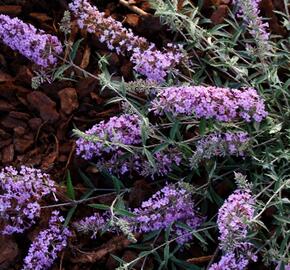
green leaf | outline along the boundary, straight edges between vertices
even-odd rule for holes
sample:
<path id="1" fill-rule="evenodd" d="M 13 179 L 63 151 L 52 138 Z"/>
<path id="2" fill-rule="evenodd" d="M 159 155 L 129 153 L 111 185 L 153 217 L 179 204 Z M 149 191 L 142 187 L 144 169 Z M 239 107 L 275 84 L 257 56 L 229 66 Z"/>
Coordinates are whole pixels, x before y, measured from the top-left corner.
<path id="1" fill-rule="evenodd" d="M 169 144 L 167 143 L 163 143 L 157 146 L 152 150 L 152 154 L 154 154 L 160 152 L 162 150 L 167 148 Z"/>
<path id="2" fill-rule="evenodd" d="M 90 177 L 85 176 L 87 175 L 85 174 L 79 169 L 78 168 L 78 172 L 84 182 L 86 186 L 92 189 L 95 189 L 95 186 L 94 185 L 89 178 Z"/>
<path id="3" fill-rule="evenodd" d="M 70 199 L 75 200 L 75 193 L 74 188 L 72 183 L 70 171 L 68 169 L 67 174 L 67 194 Z"/>
<path id="4" fill-rule="evenodd" d="M 109 210 L 110 208 L 110 206 L 102 204 L 89 204 L 89 208 L 90 207 L 102 210 Z"/>
<path id="5" fill-rule="evenodd" d="M 69 68 L 72 66 L 68 64 L 65 64 L 61 66 L 53 73 L 53 80 L 55 80 L 61 78 L 62 74 Z"/>
<path id="6" fill-rule="evenodd" d="M 80 45 L 83 40 L 83 38 L 82 38 L 78 40 L 73 44 L 72 49 L 69 55 L 70 60 L 74 61 L 73 60 L 75 59 L 78 49 Z"/>
<path id="7" fill-rule="evenodd" d="M 149 137 L 148 132 L 148 127 L 144 124 L 142 124 L 141 128 L 141 132 L 142 144 L 145 145 L 146 145 L 146 142 Z"/>
<path id="8" fill-rule="evenodd" d="M 100 172 L 103 174 L 101 175 L 105 175 L 104 176 L 112 181 L 117 193 L 120 193 L 120 190 L 124 188 L 125 188 L 124 184 L 115 176 L 109 173 L 108 171 L 104 170 Z"/>
<path id="9" fill-rule="evenodd" d="M 144 242 L 148 241 L 152 239 L 160 234 L 161 230 L 156 230 L 158 231 L 154 231 L 146 234 L 145 235 L 143 238 L 143 242 Z"/>
<path id="10" fill-rule="evenodd" d="M 111 256 L 117 261 L 121 264 L 127 264 L 125 263 L 127 262 L 113 254 L 110 253 L 110 257 Z"/>
<path id="11" fill-rule="evenodd" d="M 136 217 L 135 216 L 132 212 L 130 212 L 124 209 L 113 208 L 113 211 L 118 214 L 122 216 L 132 217 Z M 102 204 L 89 204 L 90 207 L 102 210 L 110 210 L 110 206 Z"/>
<path id="12" fill-rule="evenodd" d="M 205 133 L 206 129 L 206 123 L 207 125 L 206 120 L 207 119 L 202 118 L 199 124 L 199 132 L 202 137 Z"/>
<path id="13" fill-rule="evenodd" d="M 286 223 L 290 224 L 290 218 L 288 217 L 274 215 L 274 218 L 279 221 L 283 223 L 283 224 Z"/>
<path id="14" fill-rule="evenodd" d="M 63 226 L 66 227 L 67 227 L 72 217 L 76 210 L 77 206 L 72 207 L 70 210 L 69 210 L 67 215 Z"/>
<path id="15" fill-rule="evenodd" d="M 135 217 L 135 213 L 134 215 L 133 213 L 128 211 L 124 209 L 120 209 L 114 208 L 114 212 L 118 213 L 120 215 L 130 217 Z"/>
<path id="16" fill-rule="evenodd" d="M 176 123 L 175 121 L 170 131 L 170 139 L 173 140 L 175 139 L 176 135 L 179 130 L 179 122 L 176 121 Z"/>
<path id="17" fill-rule="evenodd" d="M 145 148 L 143 148 L 145 154 L 150 164 L 154 169 L 155 171 L 156 167 L 156 164 L 153 156 L 150 151 L 149 151 Z"/>
<path id="18" fill-rule="evenodd" d="M 277 133 L 281 131 L 282 127 L 283 124 L 281 123 L 279 123 L 275 125 L 270 129 L 269 134 L 273 134 Z"/>
<path id="19" fill-rule="evenodd" d="M 183 269 L 190 270 L 200 270 L 201 268 L 199 267 L 182 260 L 178 259 L 174 256 L 172 256 L 171 259 L 173 262 Z"/>
<path id="20" fill-rule="evenodd" d="M 191 232 L 193 236 L 199 240 L 201 242 L 206 245 L 207 245 L 207 243 L 205 239 L 201 236 L 202 235 L 191 228 L 191 227 L 183 223 L 177 222 L 176 224 L 177 226 L 187 230 L 187 231 Z"/>

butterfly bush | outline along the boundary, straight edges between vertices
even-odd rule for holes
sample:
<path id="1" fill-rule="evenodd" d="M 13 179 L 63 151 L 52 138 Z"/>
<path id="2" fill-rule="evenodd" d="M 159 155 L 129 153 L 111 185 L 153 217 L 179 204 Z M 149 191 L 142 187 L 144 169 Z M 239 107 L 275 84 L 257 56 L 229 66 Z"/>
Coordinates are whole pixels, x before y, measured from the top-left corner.
<path id="1" fill-rule="evenodd" d="M 139 119 L 138 115 L 124 114 L 125 115 L 111 117 L 108 122 L 102 121 L 98 124 L 94 126 L 85 133 L 88 135 L 92 135 L 97 137 L 99 141 L 93 141 L 87 140 L 90 138 L 79 138 L 76 143 L 77 145 L 77 154 L 82 156 L 84 159 L 89 160 L 95 157 L 100 157 L 103 155 L 111 153 L 116 152 L 121 149 L 121 144 L 126 145 L 137 145 L 141 143 L 141 122 Z M 105 143 L 106 140 L 109 143 Z"/>
<path id="2" fill-rule="evenodd" d="M 38 218 L 40 214 L 40 200 L 45 196 L 55 191 L 55 183 L 50 178 L 50 176 L 36 169 L 23 166 L 18 170 L 12 167 L 6 167 L 0 171 L 0 219 L 4 221 L 5 226 L 1 233 L 6 234 L 21 233 L 32 226 L 35 222 L 36 218 Z"/>
<path id="3" fill-rule="evenodd" d="M 197 142 L 196 149 L 194 154 L 191 159 L 191 166 L 196 167 L 203 160 L 209 160 L 214 157 L 222 157 L 227 155 L 236 156 L 244 156 L 246 150 L 248 146 L 250 141 L 249 134 L 245 132 L 239 132 L 214 133 L 213 133 L 206 136 Z"/>
<path id="4" fill-rule="evenodd" d="M 181 51 L 181 47 L 170 44 L 167 45 L 167 48 L 162 51 L 158 50 L 154 44 L 149 42 L 144 38 L 133 34 L 132 30 L 124 28 L 122 24 L 111 17 L 105 17 L 105 13 L 98 10 L 97 7 L 93 6 L 86 0 L 74 0 L 69 6 L 71 11 L 77 19 L 78 25 L 81 29 L 85 29 L 90 33 L 94 33 L 98 38 L 100 42 L 105 43 L 110 50 L 114 50 L 118 54 L 124 55 L 128 53 L 131 57 L 131 61 L 135 64 L 134 69 L 141 74 L 146 76 L 149 80 L 153 80 L 162 83 L 170 70 L 180 63 L 184 57 L 184 55 Z"/>
<path id="5" fill-rule="evenodd" d="M 260 51 L 265 50 L 270 50 L 269 39 L 270 34 L 267 32 L 267 28 L 269 27 L 268 23 L 263 23 L 262 19 L 259 15 L 260 11 L 259 10 L 259 4 L 262 0 L 233 0 L 233 2 L 237 5 L 239 9 L 239 13 L 238 16 L 240 16 L 245 22 L 249 28 L 250 29 L 249 33 L 253 36 L 259 47 Z"/>
<path id="6" fill-rule="evenodd" d="M 255 89 L 251 88 L 245 88 L 240 90 L 236 89 L 223 88 L 210 86 L 211 87 L 197 86 L 183 86 L 181 87 L 172 87 L 161 89 L 151 103 L 151 110 L 157 115 L 162 115 L 165 113 L 171 113 L 175 116 L 193 116 L 198 119 L 203 118 L 209 119 L 211 118 L 219 121 L 228 122 L 240 118 L 248 122 L 252 121 L 261 122 L 263 118 L 267 115 L 264 102 Z"/>
<path id="7" fill-rule="evenodd" d="M 223 206 L 219 209 L 217 222 L 220 233 L 220 237 L 219 237 L 221 249 L 227 251 L 233 250 L 234 248 L 239 247 L 240 243 L 245 239 L 248 233 L 249 226 L 248 222 L 252 220 L 254 216 L 254 204 L 255 202 L 250 191 L 251 190 L 242 190 L 238 189 L 224 202 Z"/>
<path id="8" fill-rule="evenodd" d="M 200 226 L 203 220 L 201 217 L 199 217 L 195 208 L 195 204 L 190 193 L 186 189 L 181 186 L 176 186 L 169 184 L 164 187 L 150 198 L 142 203 L 141 207 L 136 208 L 132 211 L 135 215 L 135 217 L 127 221 L 133 224 L 134 231 L 147 233 L 152 231 L 169 228 L 172 224 L 171 234 L 172 233 L 174 237 L 178 237 L 176 241 L 181 244 L 188 242 L 192 239 L 192 235 L 189 230 L 187 230 L 178 226 L 177 222 L 183 223 L 193 230 Z"/>
<path id="9" fill-rule="evenodd" d="M 142 140 L 141 133 L 141 122 L 137 114 L 124 114 L 120 116 L 111 117 L 107 122 L 102 121 L 85 132 L 76 142 L 76 154 L 87 160 L 95 159 L 98 167 L 101 169 L 107 169 L 110 173 L 115 173 L 119 175 L 123 175 L 132 171 L 138 172 L 145 176 L 161 175 L 165 175 L 170 172 L 173 164 L 179 165 L 182 159 L 181 153 L 174 148 L 161 151 L 154 154 L 154 156 L 156 165 L 154 169 L 142 153 L 131 153 L 126 150 L 131 147 L 135 147 L 141 144 Z"/>
<path id="10" fill-rule="evenodd" d="M 54 211 L 49 221 L 48 228 L 40 232 L 29 248 L 28 254 L 24 260 L 24 265 L 22 270 L 42 270 L 49 269 L 57 258 L 59 252 L 63 250 L 67 246 L 68 242 L 68 238 L 72 235 L 68 228 L 63 227 L 64 217 L 60 216 L 58 211 Z"/>
<path id="11" fill-rule="evenodd" d="M 243 250 L 242 256 L 241 254 L 237 254 L 234 252 L 230 252 L 223 255 L 218 263 L 214 263 L 209 269 L 210 270 L 246 270 L 250 260 L 256 261 L 257 257 L 250 252 L 252 251 Z M 247 248 L 246 246 L 243 248 Z"/>
<path id="12" fill-rule="evenodd" d="M 98 232 L 103 230 L 109 219 L 107 213 L 106 213 L 102 215 L 98 213 L 94 213 L 92 216 L 86 217 L 85 218 L 74 223 L 74 227 L 78 230 L 77 231 L 81 232 L 85 234 L 92 233 L 92 238 L 95 238 Z"/>
<path id="13" fill-rule="evenodd" d="M 191 195 L 188 190 L 180 186 L 177 187 L 170 184 L 164 187 L 159 191 L 154 194 L 151 198 L 143 202 L 141 206 L 132 210 L 134 217 L 124 217 L 119 219 L 119 225 L 124 223 L 131 233 L 146 233 L 158 230 L 164 230 L 172 225 L 171 232 L 173 238 L 178 237 L 176 241 L 181 244 L 183 244 L 192 240 L 192 235 L 189 230 L 187 230 L 178 226 L 177 222 L 183 223 L 193 230 L 200 226 L 204 219 L 198 216 L 194 201 L 193 200 Z M 107 226 L 109 219 L 108 213 L 102 214 L 95 214 L 75 223 L 75 227 L 80 231 L 85 233 L 89 232 L 93 232 L 93 238 L 97 232 L 106 229 L 114 232 L 119 231 L 118 228 L 111 228 Z"/>
<path id="14" fill-rule="evenodd" d="M 250 190 L 248 189 L 237 189 L 234 193 L 230 195 L 219 210 L 217 222 L 220 234 L 219 239 L 220 243 L 219 247 L 224 253 L 219 263 L 213 264 L 209 270 L 226 269 L 237 269 L 244 270 L 251 260 L 256 261 L 257 257 L 252 253 L 253 245 L 245 240 L 249 231 L 249 223 L 254 217 L 255 210 L 254 207 L 255 201 Z M 228 265 L 228 268 L 222 268 L 224 265 Z"/>
<path id="15" fill-rule="evenodd" d="M 17 18 L 11 18 L 6 15 L 0 15 L 0 40 L 12 49 L 17 51 L 38 65 L 43 67 L 47 67 L 56 64 L 57 60 L 57 55 L 61 54 L 62 50 L 62 46 L 60 42 L 57 37 L 49 34 L 45 34 L 44 31 L 36 29 L 33 25 L 24 23 L 24 22 Z"/>
<path id="16" fill-rule="evenodd" d="M 120 158 L 127 152 L 122 145 L 127 146 L 135 146 L 141 143 L 141 122 L 137 115 L 124 114 L 124 115 L 112 117 L 106 122 L 102 121 L 85 132 L 89 136 L 95 136 L 96 140 L 90 140 L 90 137 L 88 138 L 81 137 L 76 142 L 77 148 L 76 153 L 88 161 L 96 157 L 98 166 L 102 168 L 106 168 L 113 172 L 115 167 L 120 163 Z M 139 162 L 138 158 L 133 157 L 129 160 L 121 160 L 121 164 L 118 168 L 120 174 L 124 174 L 130 170 L 130 166 L 139 166 Z"/>

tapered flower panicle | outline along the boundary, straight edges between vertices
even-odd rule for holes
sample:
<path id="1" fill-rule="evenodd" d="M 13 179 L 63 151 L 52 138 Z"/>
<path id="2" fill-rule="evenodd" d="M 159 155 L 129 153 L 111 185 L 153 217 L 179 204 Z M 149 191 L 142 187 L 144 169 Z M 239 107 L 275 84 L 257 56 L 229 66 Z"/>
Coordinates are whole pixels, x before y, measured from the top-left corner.
<path id="1" fill-rule="evenodd" d="M 38 65 L 43 67 L 47 67 L 53 65 L 57 62 L 57 57 L 62 51 L 62 46 L 60 42 L 57 37 L 49 34 L 46 34 L 42 31 L 36 29 L 33 25 L 24 23 L 24 22 L 17 18 L 11 18 L 5 15 L 0 15 L 0 41 L 1 41 L 12 49 L 17 51 Z"/>
<path id="2" fill-rule="evenodd" d="M 92 233 L 92 238 L 95 238 L 96 235 L 100 230 L 101 232 L 108 221 L 108 215 L 103 215 L 96 213 L 94 215 L 87 217 L 79 221 L 74 223 L 74 227 L 80 232 L 85 233 L 85 234 Z"/>
<path id="3" fill-rule="evenodd" d="M 181 244 L 192 240 L 192 234 L 187 230 L 178 226 L 177 222 L 183 223 L 193 230 L 194 230 L 201 225 L 203 219 L 199 217 L 195 208 L 195 204 L 190 193 L 185 189 L 179 186 L 177 188 L 173 185 L 167 185 L 146 201 L 144 201 L 140 207 L 133 210 L 135 217 L 127 221 L 133 224 L 133 231 L 140 232 L 149 232 L 161 229 L 165 229 L 172 225 L 172 230 L 173 238 L 178 236 L 177 242 Z"/>
<path id="4" fill-rule="evenodd" d="M 102 121 L 98 124 L 94 126 L 85 133 L 88 135 L 92 135 L 98 138 L 99 141 L 93 141 L 88 138 L 79 138 L 76 143 L 77 145 L 77 154 L 82 156 L 85 159 L 89 160 L 95 157 L 102 158 L 103 155 L 113 153 L 118 155 L 124 152 L 123 151 L 121 145 L 137 145 L 141 143 L 141 122 L 137 115 L 124 114 L 124 115 L 112 117 L 106 122 Z"/>
<path id="5" fill-rule="evenodd" d="M 191 163 L 192 167 L 197 167 L 199 163 L 203 160 L 208 160 L 214 157 L 221 157 L 229 155 L 232 156 L 244 156 L 245 152 L 249 144 L 250 139 L 248 133 L 244 132 L 227 132 L 225 133 L 215 133 L 207 135 L 197 142 L 197 148 L 194 154 L 191 159 Z"/>
<path id="6" fill-rule="evenodd" d="M 225 202 L 219 210 L 218 215 L 218 219 L 217 221 L 220 234 L 219 240 L 221 249 L 225 251 L 231 251 L 238 247 L 243 242 L 247 235 L 249 230 L 249 226 L 248 222 L 252 220 L 254 216 L 254 200 L 250 191 L 248 190 L 236 190 Z"/>
<path id="7" fill-rule="evenodd" d="M 59 252 L 63 250 L 68 244 L 68 239 L 71 235 L 70 231 L 66 228 L 63 227 L 64 217 L 60 216 L 58 211 L 54 211 L 50 219 L 49 223 L 48 228 L 40 232 L 33 242 L 30 247 L 27 255 L 24 260 L 24 265 L 22 270 L 44 270 L 49 269 L 57 258 Z"/>
<path id="8" fill-rule="evenodd" d="M 102 215 L 98 214 L 88 217 L 74 224 L 77 230 L 85 233 L 92 232 L 93 237 L 100 231 L 105 230 L 115 232 L 126 231 L 127 235 L 135 233 L 146 233 L 158 230 L 165 230 L 171 226 L 171 238 L 177 238 L 178 243 L 183 244 L 192 240 L 192 235 L 189 230 L 180 227 L 177 223 L 182 223 L 193 231 L 200 226 L 204 219 L 198 216 L 194 201 L 189 191 L 180 186 L 167 185 L 156 193 L 149 199 L 143 202 L 141 206 L 132 210 L 134 216 L 130 217 L 124 217 L 118 218 L 118 225 L 115 221 L 110 223 L 114 226 L 107 226 L 110 220 L 108 212 Z M 123 223 L 124 230 L 121 229 Z"/>
<path id="9" fill-rule="evenodd" d="M 239 16 L 243 18 L 243 19 L 247 25 L 250 31 L 250 33 L 254 38 L 258 46 L 260 55 L 265 53 L 265 52 L 270 50 L 269 37 L 270 35 L 268 31 L 267 33 L 268 23 L 263 23 L 262 19 L 259 15 L 260 11 L 259 8 L 259 4 L 262 0 L 233 0 L 234 3 L 238 5 L 239 9 Z"/>
<path id="10" fill-rule="evenodd" d="M 210 270 L 246 270 L 249 263 L 250 259 L 245 256 L 238 256 L 233 252 L 229 252 L 222 256 L 219 262 L 218 263 L 214 263 L 209 269 Z"/>
<path id="11" fill-rule="evenodd" d="M 256 261 L 257 257 L 253 252 L 253 245 L 246 240 L 250 227 L 250 223 L 254 217 L 255 208 L 254 207 L 255 201 L 249 189 L 237 189 L 224 203 L 220 209 L 219 209 L 217 222 L 220 234 L 219 241 L 220 239 L 220 248 L 224 254 L 218 263 L 213 264 L 210 268 L 210 270 L 221 270 L 225 269 L 232 270 L 236 269 L 241 270 L 246 270 L 250 261 Z"/>
<path id="12" fill-rule="evenodd" d="M 141 147 L 142 138 L 141 133 L 141 122 L 139 119 L 138 115 L 124 114 L 118 117 L 112 117 L 107 122 L 103 121 L 97 124 L 80 136 L 76 143 L 77 145 L 77 154 L 85 159 L 90 160 L 94 159 L 100 169 L 105 169 L 118 175 L 130 174 L 132 172 L 136 172 L 145 176 L 164 175 L 168 174 L 171 170 L 173 165 L 179 165 L 182 159 L 181 153 L 175 148 L 163 150 L 153 154 L 153 158 L 155 159 L 155 167 L 154 169 L 145 155 L 136 151 L 126 151 L 130 148 L 134 149 L 137 146 Z"/>
<path id="13" fill-rule="evenodd" d="M 0 220 L 3 220 L 5 226 L 1 233 L 6 234 L 21 233 L 35 223 L 35 219 L 40 216 L 40 208 L 39 201 L 46 195 L 55 191 L 54 182 L 50 179 L 49 175 L 43 173 L 39 170 L 23 166 L 18 170 L 12 167 L 5 167 L 0 173 Z"/>
<path id="14" fill-rule="evenodd" d="M 111 17 L 105 17 L 104 13 L 99 11 L 96 7 L 91 5 L 87 0 L 74 0 L 69 6 L 74 15 L 77 19 L 78 24 L 81 29 L 86 29 L 88 32 L 93 33 L 99 38 L 99 41 L 106 44 L 110 50 L 114 50 L 119 54 L 126 54 L 131 56 L 131 60 L 135 65 L 134 69 L 141 74 L 145 75 L 149 79 L 159 82 L 163 82 L 168 72 L 181 62 L 184 57 L 183 53 L 181 53 L 180 47 L 173 46 L 172 44 L 168 44 L 167 48 L 162 51 L 158 50 L 154 44 L 149 42 L 144 38 L 133 34 L 133 32 L 129 29 L 124 28 L 122 24 Z"/>
<path id="15" fill-rule="evenodd" d="M 203 118 L 227 122 L 238 119 L 242 119 L 248 122 L 253 121 L 260 122 L 267 114 L 265 110 L 264 101 L 259 96 L 256 90 L 252 88 L 240 89 L 242 90 L 216 87 L 192 86 L 185 86 L 183 87 L 173 87 L 165 88 L 159 91 L 156 98 L 152 102 L 152 111 L 157 115 L 162 115 L 166 112 L 171 113 L 176 116 L 192 116 L 198 119 Z"/>

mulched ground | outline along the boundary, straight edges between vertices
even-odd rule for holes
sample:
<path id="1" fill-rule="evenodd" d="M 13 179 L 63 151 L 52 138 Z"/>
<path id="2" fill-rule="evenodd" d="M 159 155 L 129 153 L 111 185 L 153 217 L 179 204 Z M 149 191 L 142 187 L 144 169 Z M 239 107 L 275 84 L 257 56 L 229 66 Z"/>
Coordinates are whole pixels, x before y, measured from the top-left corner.
<path id="1" fill-rule="evenodd" d="M 103 176 L 99 175 L 95 168 L 75 157 L 75 138 L 71 135 L 74 127 L 84 130 L 103 119 L 107 119 L 121 111 L 117 105 L 105 105 L 111 94 L 105 91 L 101 94 L 98 81 L 90 78 L 83 78 L 82 74 L 75 71 L 80 78 L 78 82 L 64 81 L 41 85 L 40 90 L 32 90 L 30 85 L 35 67 L 27 60 L 0 43 L 0 167 L 11 165 L 17 166 L 24 164 L 40 168 L 51 174 L 53 179 L 59 182 L 64 182 L 66 172 L 69 168 L 76 188 L 81 193 L 83 188 L 78 172 L 80 168 L 87 174 L 97 187 L 108 187 Z M 108 236 L 102 238 L 103 243 L 97 242 L 92 244 L 86 239 L 72 244 L 78 245 L 71 254 L 63 254 L 66 261 L 70 261 L 68 269 L 114 269 L 117 265 L 113 258 L 107 255 L 111 252 L 116 252 L 124 259 L 129 261 L 135 258 L 137 252 L 125 248 L 130 243 L 120 235 L 112 239 Z M 45 1 L 33 0 L 26 1 L 0 0 L 0 13 L 16 16 L 50 33 L 62 37 L 58 25 L 70 1 L 62 0 Z M 172 40 L 173 36 L 165 27 L 160 24 L 158 19 L 150 16 L 141 17 L 115 1 L 92 1 L 108 14 L 121 21 L 127 26 L 133 28 L 134 32 L 145 37 L 160 46 Z M 103 55 L 110 54 L 110 72 L 118 76 L 122 76 L 128 81 L 132 79 L 132 66 L 128 59 L 108 51 L 106 47 L 90 36 L 88 37 L 73 27 L 72 39 L 76 40 L 85 37 L 76 58 L 76 64 L 96 75 L 99 73 L 96 53 Z M 16 269 L 28 247 L 28 240 L 39 230 L 47 217 L 44 213 L 43 219 L 38 227 L 34 228 L 25 239 L 5 238 L 0 238 L 0 269 Z M 229 0 L 205 0 L 202 12 L 207 18 L 211 18 L 214 24 L 222 23 L 228 12 Z M 285 30 L 279 25 L 278 19 L 272 10 L 283 10 L 283 0 L 263 0 L 261 7 L 263 16 L 270 17 L 270 28 L 273 33 L 286 36 Z M 136 179 L 134 191 L 129 199 L 131 206 L 136 206 L 151 193 L 151 187 L 141 179 Z M 90 243 L 91 246 L 86 246 L 87 251 L 98 246 L 97 252 L 80 255 L 76 250 L 83 243 Z M 145 1 L 137 0 L 136 5 L 146 12 L 151 12 L 149 4 Z M 198 257 L 204 255 L 197 249 L 193 248 L 187 258 Z M 102 203 L 110 202 L 112 198 L 108 196 L 103 198 Z M 153 262 L 149 260 L 147 269 L 153 269 Z M 60 190 L 60 194 L 65 199 L 65 191 Z M 208 262 L 210 258 L 199 258 Z"/>

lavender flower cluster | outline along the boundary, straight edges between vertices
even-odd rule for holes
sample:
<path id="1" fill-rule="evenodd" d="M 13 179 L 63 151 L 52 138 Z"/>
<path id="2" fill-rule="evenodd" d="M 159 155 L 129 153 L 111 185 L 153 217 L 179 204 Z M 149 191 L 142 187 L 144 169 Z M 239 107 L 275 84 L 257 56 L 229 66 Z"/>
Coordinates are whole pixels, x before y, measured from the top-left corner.
<path id="1" fill-rule="evenodd" d="M 249 226 L 248 222 L 252 220 L 254 216 L 254 204 L 255 202 L 250 191 L 251 190 L 241 190 L 239 189 L 229 196 L 229 198 L 224 202 L 223 206 L 219 209 L 217 222 L 220 233 L 220 237 L 219 237 L 221 249 L 225 251 L 231 251 L 240 246 L 241 242 L 243 242 L 247 235 L 248 234 Z"/>
<path id="2" fill-rule="evenodd" d="M 71 233 L 68 229 L 63 227 L 62 224 L 64 221 L 64 217 L 60 216 L 58 211 L 54 211 L 49 221 L 48 229 L 42 230 L 33 242 L 30 247 L 27 255 L 24 260 L 24 265 L 22 270 L 42 270 L 49 269 L 57 258 L 58 253 L 66 247 L 68 243 L 68 239 L 71 235 Z"/>
<path id="3" fill-rule="evenodd" d="M 92 135 L 97 137 L 96 141 L 91 141 L 86 138 L 79 138 L 76 143 L 77 145 L 77 154 L 82 156 L 84 159 L 89 160 L 95 157 L 101 157 L 107 154 L 116 152 L 116 155 L 118 155 L 118 151 L 121 151 L 121 145 L 137 145 L 141 143 L 141 122 L 139 119 L 138 115 L 124 114 L 120 116 L 111 117 L 108 122 L 102 121 L 98 124 L 94 126 L 90 129 L 86 131 L 86 135 Z"/>
<path id="4" fill-rule="evenodd" d="M 178 222 L 183 223 L 193 230 L 200 226 L 203 221 L 203 218 L 199 217 L 195 208 L 194 202 L 189 192 L 184 188 L 180 186 L 176 187 L 173 185 L 167 185 L 157 192 L 149 199 L 142 203 L 141 207 L 133 209 L 132 212 L 136 215 L 133 217 L 125 217 L 123 220 L 129 228 L 132 233 L 138 233 L 142 232 L 145 233 L 167 228 L 172 225 L 171 233 L 173 238 L 177 237 L 177 242 L 183 244 L 192 240 L 192 235 L 189 230 L 179 227 L 176 223 Z M 104 230 L 105 227 L 109 220 L 108 214 L 106 212 L 104 215 L 96 214 L 92 216 L 75 223 L 75 227 L 80 231 L 87 233 L 88 232 L 93 232 L 93 238 L 98 231 Z M 118 231 L 116 228 L 106 228 L 109 230 Z M 118 223 L 123 223 L 121 218 Z"/>
<path id="5" fill-rule="evenodd" d="M 247 24 L 250 30 L 250 34 L 253 36 L 261 50 L 270 50 L 269 39 L 270 34 L 267 32 L 267 28 L 269 27 L 268 23 L 264 23 L 263 24 L 262 19 L 259 15 L 260 11 L 259 10 L 259 4 L 262 0 L 233 0 L 234 3 L 238 5 L 239 9 L 239 16 L 243 18 L 243 19 Z"/>
<path id="6" fill-rule="evenodd" d="M 133 209 L 133 213 L 137 216 L 130 223 L 135 223 L 134 227 L 134 231 L 141 232 L 149 232 L 161 229 L 165 229 L 172 225 L 171 233 L 176 237 L 178 237 L 176 241 L 181 244 L 188 242 L 192 239 L 192 234 L 187 230 L 178 226 L 176 222 L 183 223 L 194 230 L 201 225 L 203 219 L 199 217 L 195 208 L 195 204 L 190 193 L 184 188 L 180 186 L 176 187 L 173 185 L 167 185 L 157 192 L 149 199 L 143 202 L 140 208 Z"/>
<path id="7" fill-rule="evenodd" d="M 190 116 L 194 115 L 197 119 L 204 118 L 208 119 L 211 118 L 221 121 L 228 122 L 240 118 L 247 122 L 254 121 L 261 122 L 263 118 L 267 115 L 265 108 L 264 101 L 259 96 L 256 90 L 252 88 L 246 88 L 241 90 L 215 87 L 193 86 L 173 87 L 165 88 L 159 91 L 156 98 L 151 102 L 151 110 L 157 115 L 162 115 L 166 112 L 172 113 L 175 116 Z"/>
<path id="8" fill-rule="evenodd" d="M 145 176 L 149 176 L 153 177 L 154 174 L 161 175 L 165 175 L 170 172 L 173 164 L 179 165 L 182 158 L 181 154 L 175 149 L 165 150 L 158 152 L 153 155 L 156 161 L 156 168 L 154 169 L 144 156 L 140 153 L 135 152 L 134 154 L 130 153 L 126 150 L 126 147 L 132 147 L 140 145 L 142 141 L 141 134 L 141 122 L 139 119 L 138 115 L 124 114 L 118 117 L 111 117 L 108 122 L 103 121 L 93 127 L 85 132 L 86 136 L 81 136 L 76 142 L 77 148 L 76 153 L 86 160 L 96 159 L 97 166 L 102 169 L 106 169 L 113 173 L 120 175 L 131 173 L 133 171 L 137 172 Z"/>
<path id="9" fill-rule="evenodd" d="M 197 143 L 195 152 L 191 159 L 191 166 L 196 167 L 201 161 L 206 159 L 208 160 L 214 157 L 222 157 L 227 155 L 236 156 L 244 156 L 244 151 L 248 146 L 250 139 L 248 133 L 244 132 L 228 132 L 224 133 L 213 133 L 204 137 L 200 140 Z"/>
<path id="10" fill-rule="evenodd" d="M 59 55 L 62 51 L 62 46 L 60 42 L 57 37 L 49 34 L 45 34 L 42 30 L 37 30 L 33 25 L 24 23 L 24 22 L 17 18 L 11 18 L 5 15 L 0 15 L 0 40 L 12 49 L 17 51 L 38 65 L 43 67 L 47 67 L 53 65 L 58 61 L 56 55 Z"/>
<path id="11" fill-rule="evenodd" d="M 104 13 L 99 11 L 96 7 L 91 5 L 87 0 L 74 0 L 69 6 L 74 15 L 77 19 L 78 24 L 81 29 L 86 28 L 89 33 L 94 33 L 99 39 L 99 41 L 106 44 L 110 50 L 115 50 L 117 54 L 131 54 L 131 60 L 135 65 L 134 69 L 141 74 L 146 76 L 149 80 L 153 80 L 161 83 L 165 78 L 169 71 L 179 64 L 184 57 L 180 47 L 175 46 L 171 44 L 168 44 L 166 50 L 159 51 L 153 43 L 148 42 L 145 38 L 134 35 L 131 29 L 124 28 L 121 23 L 115 20 L 111 17 L 105 17 Z"/>
<path id="12" fill-rule="evenodd" d="M 6 234 L 20 233 L 29 228 L 34 224 L 36 219 L 40 214 L 40 206 L 39 201 L 46 195 L 50 194 L 51 192 L 55 192 L 55 184 L 47 174 L 41 172 L 40 170 L 23 166 L 18 170 L 12 167 L 6 167 L 0 171 L 0 219 L 4 221 L 5 226 L 1 233 Z"/>
<path id="13" fill-rule="evenodd" d="M 94 213 L 94 215 L 87 217 L 74 223 L 74 227 L 78 230 L 77 231 L 81 232 L 85 234 L 92 233 L 92 238 L 95 238 L 98 232 L 103 230 L 103 229 L 105 225 L 108 221 L 108 215 L 106 214 L 102 215 L 98 213 Z"/>
<path id="14" fill-rule="evenodd" d="M 224 202 L 223 206 L 219 209 L 217 222 L 220 234 L 219 241 L 220 239 L 220 248 L 224 253 L 224 254 L 219 262 L 212 265 L 210 270 L 228 269 L 231 270 L 237 269 L 242 270 L 246 269 L 247 266 L 251 260 L 256 261 L 257 257 L 252 253 L 253 245 L 245 240 L 249 230 L 249 222 L 254 218 L 254 199 L 249 189 L 238 189 Z"/>

